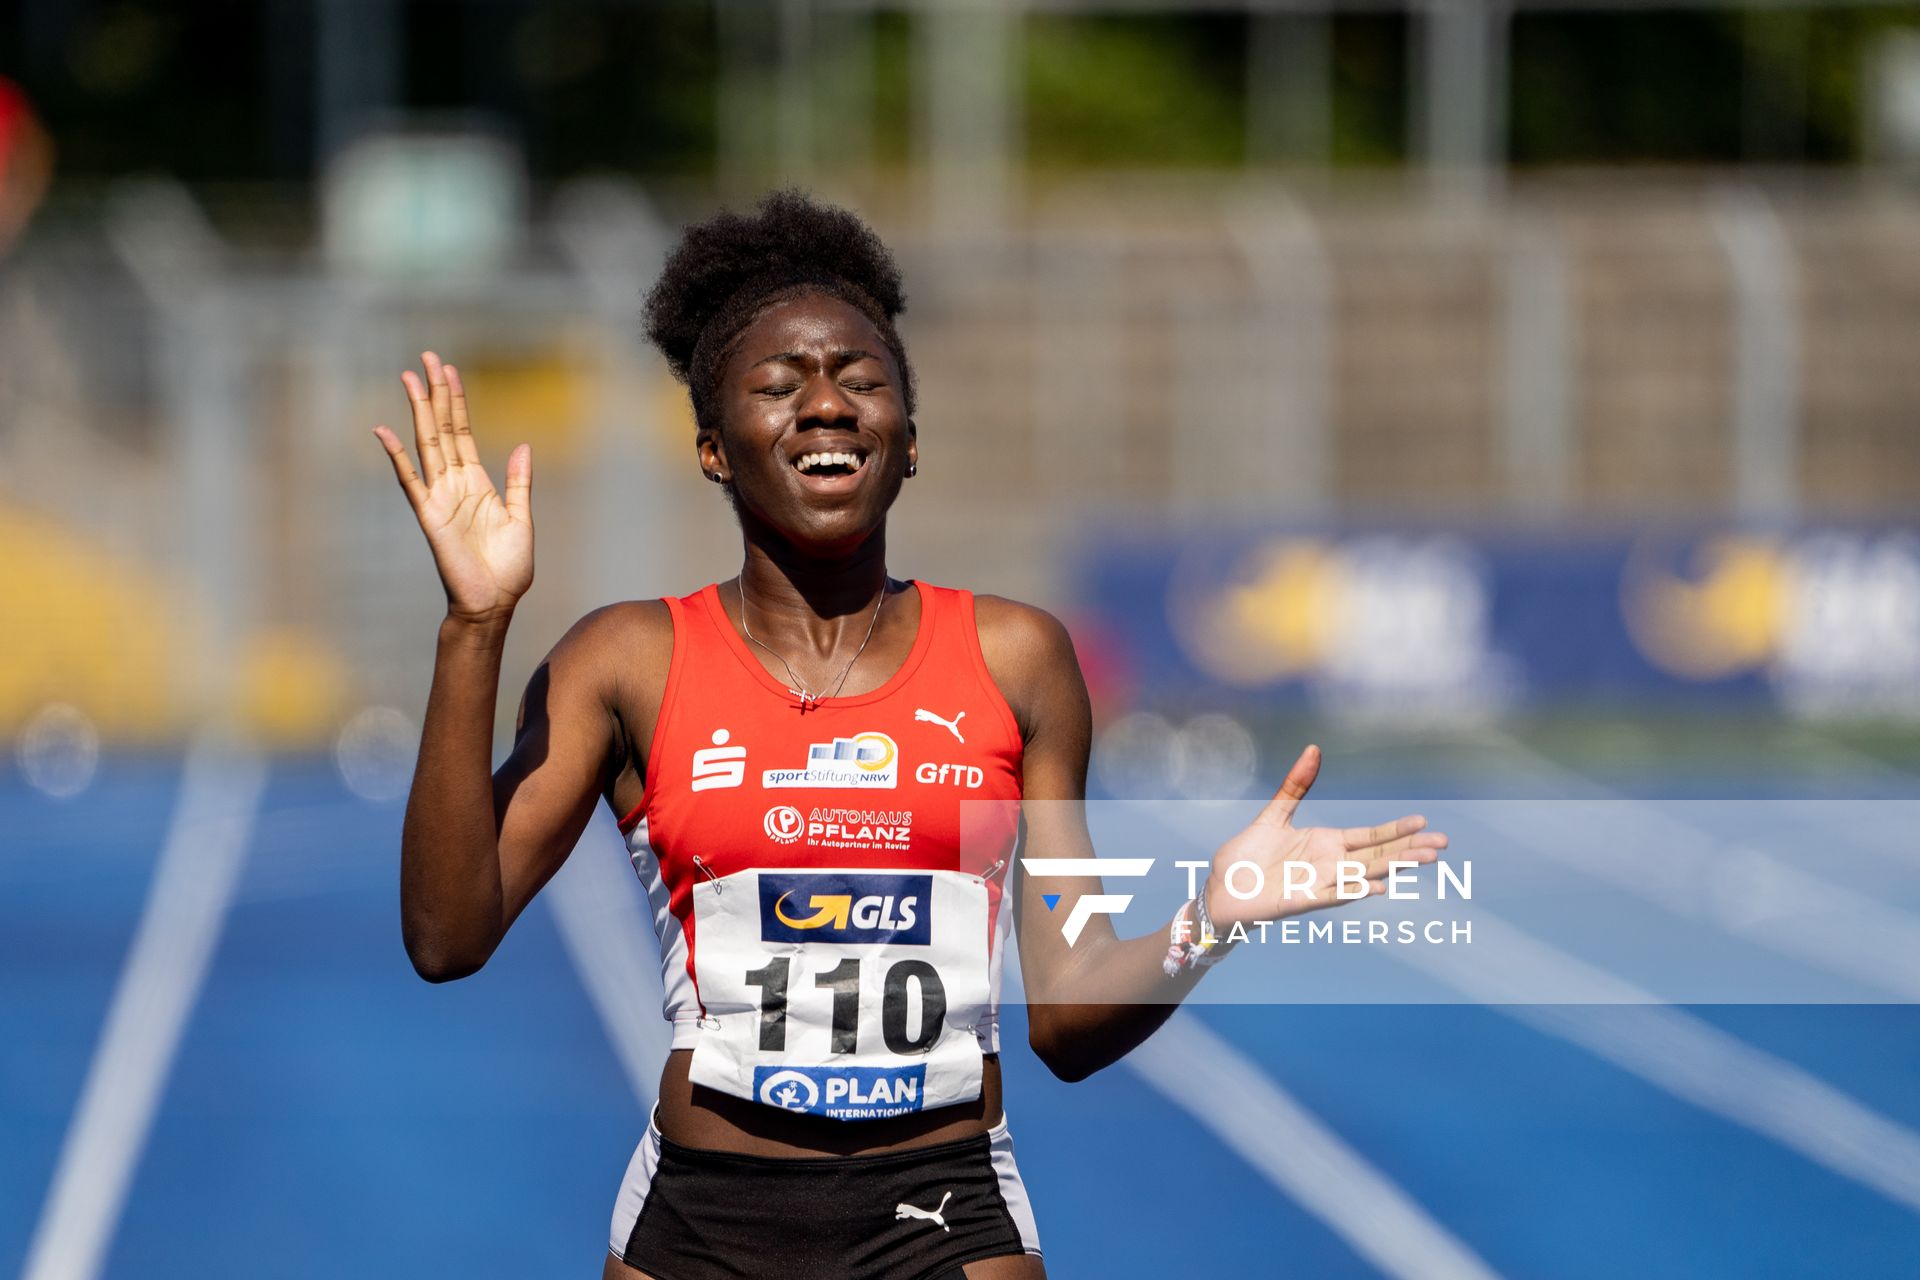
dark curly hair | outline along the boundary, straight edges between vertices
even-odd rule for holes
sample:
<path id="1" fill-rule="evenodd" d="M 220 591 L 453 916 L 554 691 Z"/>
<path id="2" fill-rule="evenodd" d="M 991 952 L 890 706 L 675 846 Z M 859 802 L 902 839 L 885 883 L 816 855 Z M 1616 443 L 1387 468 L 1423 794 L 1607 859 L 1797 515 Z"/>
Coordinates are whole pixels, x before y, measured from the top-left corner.
<path id="1" fill-rule="evenodd" d="M 892 256 L 875 232 L 853 212 L 816 201 L 797 189 L 782 189 L 767 196 L 750 215 L 726 210 L 685 230 L 645 303 L 646 333 L 679 379 L 688 385 L 699 429 L 718 429 L 715 400 L 720 372 L 734 341 L 763 307 L 806 291 L 820 291 L 848 303 L 870 318 L 899 365 L 905 409 L 911 415 L 915 405 L 912 369 L 894 320 L 906 307 L 900 272 Z"/>

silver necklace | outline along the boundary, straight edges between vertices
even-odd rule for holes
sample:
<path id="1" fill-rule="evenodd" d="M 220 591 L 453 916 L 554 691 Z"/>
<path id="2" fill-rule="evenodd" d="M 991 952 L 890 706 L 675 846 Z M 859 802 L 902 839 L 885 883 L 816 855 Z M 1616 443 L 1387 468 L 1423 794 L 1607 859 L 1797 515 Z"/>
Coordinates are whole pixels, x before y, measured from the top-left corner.
<path id="1" fill-rule="evenodd" d="M 753 635 L 748 622 L 744 583 L 745 565 L 737 581 L 737 590 L 739 594 L 742 631 L 749 642 L 771 654 L 780 661 L 790 682 L 789 692 L 799 699 L 799 710 L 803 713 L 817 708 L 828 698 L 838 696 L 853 666 L 864 651 L 874 631 L 879 613 L 887 593 L 884 580 L 864 637 L 855 652 L 843 668 L 830 691 L 816 695 L 797 675 L 784 655 Z"/>

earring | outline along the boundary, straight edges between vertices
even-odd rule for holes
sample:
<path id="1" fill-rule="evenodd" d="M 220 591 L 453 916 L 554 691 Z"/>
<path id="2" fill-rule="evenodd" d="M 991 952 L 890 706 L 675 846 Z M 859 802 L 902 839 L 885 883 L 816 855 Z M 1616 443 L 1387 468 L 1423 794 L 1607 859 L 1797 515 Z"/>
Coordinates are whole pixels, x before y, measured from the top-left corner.
<path id="1" fill-rule="evenodd" d="M 904 475 L 908 478 L 914 477 L 917 473 L 917 463 L 909 463 Z"/>
<path id="2" fill-rule="evenodd" d="M 712 473 L 707 473 L 707 477 L 712 481 L 716 483 L 723 483 L 723 478 L 719 473 L 716 472 Z"/>

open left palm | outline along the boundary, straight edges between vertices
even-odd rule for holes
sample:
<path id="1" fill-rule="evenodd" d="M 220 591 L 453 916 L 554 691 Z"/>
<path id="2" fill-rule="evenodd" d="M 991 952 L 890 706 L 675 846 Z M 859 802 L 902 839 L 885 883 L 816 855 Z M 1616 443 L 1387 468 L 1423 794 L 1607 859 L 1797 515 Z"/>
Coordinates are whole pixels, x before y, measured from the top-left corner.
<path id="1" fill-rule="evenodd" d="M 1432 863 L 1449 842 L 1444 834 L 1427 830 L 1425 817 L 1409 815 L 1375 826 L 1344 828 L 1295 826 L 1295 812 L 1317 777 L 1322 757 L 1317 746 L 1308 746 L 1292 767 L 1277 793 L 1251 824 L 1220 847 L 1213 859 L 1208 905 L 1215 926 L 1223 930 L 1235 923 L 1278 919 L 1383 893 L 1391 863 Z M 1250 863 L 1261 869 L 1258 877 L 1246 869 L 1230 871 L 1235 863 Z M 1342 872 L 1347 876 L 1342 897 Z"/>

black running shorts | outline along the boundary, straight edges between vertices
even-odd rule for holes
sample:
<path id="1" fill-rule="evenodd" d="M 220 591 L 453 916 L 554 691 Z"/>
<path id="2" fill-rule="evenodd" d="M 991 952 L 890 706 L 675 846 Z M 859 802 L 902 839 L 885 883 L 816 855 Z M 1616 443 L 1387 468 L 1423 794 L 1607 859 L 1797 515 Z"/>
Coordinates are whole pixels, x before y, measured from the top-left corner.
<path id="1" fill-rule="evenodd" d="M 631 1163 L 615 1210 L 610 1247 L 614 1255 L 658 1280 L 940 1280 L 971 1260 L 1041 1251 L 1004 1120 L 986 1135 L 893 1153 L 858 1157 L 765 1158 L 687 1148 L 664 1138 L 652 1123 Z"/>

